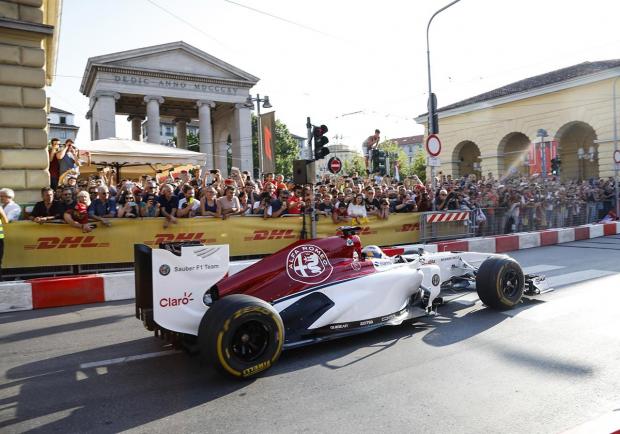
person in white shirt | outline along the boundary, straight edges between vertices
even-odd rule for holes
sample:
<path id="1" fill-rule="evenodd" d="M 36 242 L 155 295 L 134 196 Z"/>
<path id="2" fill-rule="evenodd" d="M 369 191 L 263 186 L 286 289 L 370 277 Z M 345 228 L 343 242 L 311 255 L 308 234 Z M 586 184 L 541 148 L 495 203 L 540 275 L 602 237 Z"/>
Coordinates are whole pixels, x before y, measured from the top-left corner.
<path id="1" fill-rule="evenodd" d="M 15 194 L 13 190 L 8 188 L 2 188 L 0 191 L 0 203 L 6 215 L 9 222 L 19 220 L 22 210 L 20 206 L 16 203 L 14 201 Z"/>
<path id="2" fill-rule="evenodd" d="M 349 217 L 367 218 L 367 213 L 366 208 L 364 202 L 364 198 L 362 194 L 357 194 L 353 200 L 352 200 L 348 206 L 347 212 Z"/>

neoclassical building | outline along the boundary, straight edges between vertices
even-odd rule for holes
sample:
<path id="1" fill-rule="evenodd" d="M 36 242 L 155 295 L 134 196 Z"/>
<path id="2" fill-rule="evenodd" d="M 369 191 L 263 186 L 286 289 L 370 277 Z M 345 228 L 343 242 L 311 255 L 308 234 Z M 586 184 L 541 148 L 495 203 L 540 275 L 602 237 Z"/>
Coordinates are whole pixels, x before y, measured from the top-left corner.
<path id="1" fill-rule="evenodd" d="M 541 156 L 541 148 L 552 149 L 551 157 L 559 157 L 561 161 L 560 172 L 561 179 L 583 179 L 613 176 L 614 124 L 613 94 L 616 85 L 616 98 L 620 97 L 620 59 L 583 63 L 525 79 L 438 109 L 439 135 L 442 143 L 441 170 L 446 174 L 460 176 L 472 173 L 479 175 L 491 173 L 500 177 L 515 173 L 530 173 L 535 163 L 533 159 Z M 418 123 L 427 126 L 427 114 L 415 118 Z M 551 168 L 547 157 L 546 168 Z"/>
<path id="2" fill-rule="evenodd" d="M 53 84 L 57 55 L 60 20 L 62 8 L 62 0 L 0 0 L 0 186 L 11 188 L 16 192 L 16 202 L 27 203 L 40 200 L 40 189 L 49 185 L 47 141 L 47 115 L 49 108 L 45 87 Z"/>
<path id="3" fill-rule="evenodd" d="M 142 122 L 146 120 L 146 136 L 143 140 L 152 143 L 161 144 L 161 120 L 175 123 L 178 147 L 187 148 L 187 124 L 196 119 L 199 124 L 200 152 L 207 154 L 207 166 L 220 169 L 223 173 L 227 173 L 226 155 L 228 134 L 232 140 L 233 165 L 252 172 L 251 106 L 246 105 L 251 88 L 258 82 L 258 78 L 204 52 L 184 42 L 180 41 L 171 43 L 115 53 L 89 58 L 84 74 L 80 91 L 91 100 L 87 117 L 90 121 L 91 139 L 96 140 L 116 136 L 115 115 L 125 115 L 132 126 L 132 139 L 140 140 Z"/>

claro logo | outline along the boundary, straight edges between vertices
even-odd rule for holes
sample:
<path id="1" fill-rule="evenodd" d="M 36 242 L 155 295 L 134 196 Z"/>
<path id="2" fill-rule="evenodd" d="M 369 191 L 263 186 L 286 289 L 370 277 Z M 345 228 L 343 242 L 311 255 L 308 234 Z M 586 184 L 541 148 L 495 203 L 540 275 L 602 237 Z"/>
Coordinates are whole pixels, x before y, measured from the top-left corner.
<path id="1" fill-rule="evenodd" d="M 298 239 L 298 236 L 296 235 L 294 230 L 289 229 L 289 230 L 254 230 L 252 236 L 245 237 L 245 241 L 260 241 L 267 240 L 290 239 Z"/>
<path id="2" fill-rule="evenodd" d="M 163 243 L 176 242 L 199 241 L 203 243 L 215 243 L 217 239 L 208 239 L 204 238 L 204 233 L 202 232 L 196 233 L 190 232 L 188 233 L 182 233 L 176 234 L 164 233 L 156 234 L 154 240 L 150 240 L 144 241 L 144 244 L 151 246 L 152 245 L 158 245 Z"/>
<path id="3" fill-rule="evenodd" d="M 159 305 L 164 308 L 171 307 L 175 307 L 185 305 L 194 300 L 192 297 L 192 292 L 184 292 L 183 297 L 174 298 L 170 297 L 166 297 L 159 300 Z"/>
<path id="4" fill-rule="evenodd" d="M 95 242 L 95 236 L 77 236 L 73 237 L 44 237 L 38 238 L 36 244 L 32 245 L 25 245 L 23 250 L 41 250 L 52 249 L 75 248 L 92 248 L 109 247 L 110 243 L 99 243 Z"/>

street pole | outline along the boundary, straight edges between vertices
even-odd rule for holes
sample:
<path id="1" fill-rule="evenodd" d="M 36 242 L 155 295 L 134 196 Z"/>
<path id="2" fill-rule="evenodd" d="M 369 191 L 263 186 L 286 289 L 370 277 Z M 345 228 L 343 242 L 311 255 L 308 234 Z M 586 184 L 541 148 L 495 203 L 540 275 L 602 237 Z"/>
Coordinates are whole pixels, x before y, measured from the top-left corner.
<path id="1" fill-rule="evenodd" d="M 263 158 L 262 135 L 262 124 L 260 110 L 260 96 L 258 93 L 256 97 L 257 115 L 258 142 L 259 166 L 259 179 L 264 175 L 263 170 Z"/>
<path id="2" fill-rule="evenodd" d="M 431 125 L 434 125 L 435 105 L 432 100 L 433 96 L 431 82 L 430 50 L 429 37 L 429 32 L 431 23 L 435 16 L 461 0 L 455 0 L 435 12 L 428 21 L 426 34 L 427 50 L 427 63 L 428 85 L 428 96 L 429 100 L 428 109 L 429 110 L 428 117 L 428 128 L 429 136 L 431 133 Z M 431 166 L 431 176 L 433 193 L 433 211 L 437 210 L 436 209 L 435 197 L 436 193 L 435 166 Z"/>
<path id="3" fill-rule="evenodd" d="M 616 86 L 617 82 L 620 78 L 618 75 L 614 80 L 612 84 L 613 92 L 613 118 L 614 140 L 614 158 L 618 149 L 618 124 L 617 119 Z M 620 209 L 619 178 L 619 174 L 618 167 L 620 164 L 614 161 L 614 165 L 615 199 L 616 216 L 620 216 Z"/>

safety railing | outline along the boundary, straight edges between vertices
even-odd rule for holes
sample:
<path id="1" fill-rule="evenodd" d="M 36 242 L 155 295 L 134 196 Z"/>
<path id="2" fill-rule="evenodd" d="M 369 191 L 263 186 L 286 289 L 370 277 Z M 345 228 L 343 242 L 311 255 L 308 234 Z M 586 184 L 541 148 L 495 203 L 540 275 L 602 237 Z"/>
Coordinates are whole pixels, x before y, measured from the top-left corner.
<path id="1" fill-rule="evenodd" d="M 474 235 L 475 223 L 473 212 L 464 210 L 456 210 L 454 211 L 449 211 L 429 212 L 421 213 L 420 220 L 420 241 L 425 242 L 448 239 L 469 237 Z"/>

